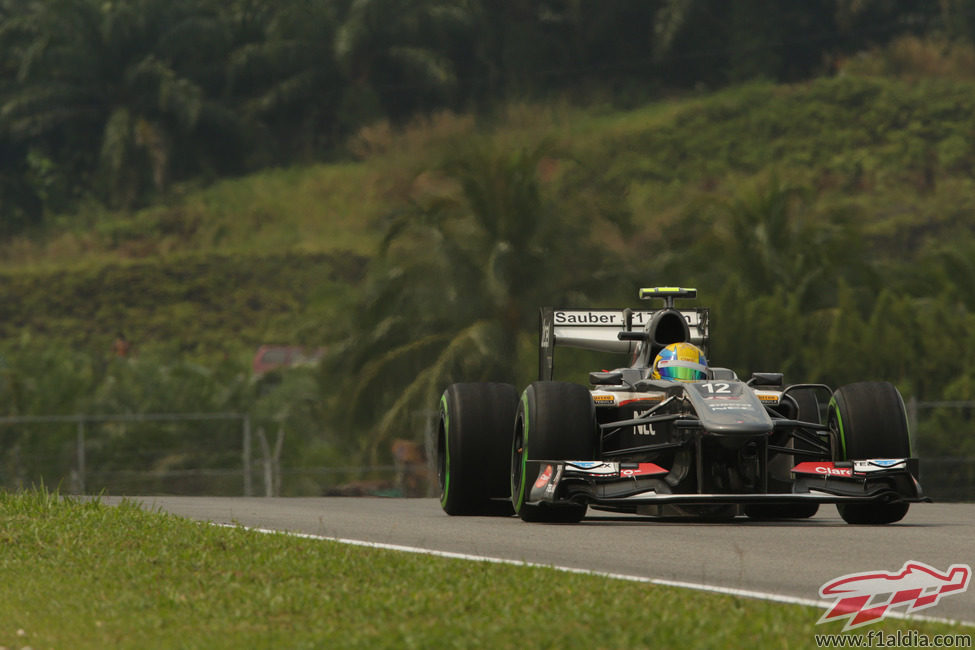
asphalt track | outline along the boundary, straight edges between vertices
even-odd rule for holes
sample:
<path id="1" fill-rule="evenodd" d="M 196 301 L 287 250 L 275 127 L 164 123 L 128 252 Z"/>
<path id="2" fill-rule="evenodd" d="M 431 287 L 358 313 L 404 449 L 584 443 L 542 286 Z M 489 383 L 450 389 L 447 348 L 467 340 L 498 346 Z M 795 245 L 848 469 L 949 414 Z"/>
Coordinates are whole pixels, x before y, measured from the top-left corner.
<path id="1" fill-rule="evenodd" d="M 898 572 L 907 561 L 921 561 L 943 572 L 952 564 L 967 564 L 975 569 L 975 504 L 915 504 L 901 523 L 885 526 L 850 526 L 841 520 L 833 506 L 823 506 L 814 518 L 798 521 L 756 522 L 741 517 L 725 524 L 616 515 L 591 511 L 579 525 L 527 524 L 514 517 L 447 517 L 436 499 L 323 498 L 133 497 L 147 506 L 193 519 L 381 544 L 546 565 L 765 594 L 803 601 L 818 601 L 819 586 L 841 575 L 871 571 Z M 975 587 L 973 583 L 966 592 L 943 598 L 939 604 L 923 611 L 923 615 L 975 624 Z"/>

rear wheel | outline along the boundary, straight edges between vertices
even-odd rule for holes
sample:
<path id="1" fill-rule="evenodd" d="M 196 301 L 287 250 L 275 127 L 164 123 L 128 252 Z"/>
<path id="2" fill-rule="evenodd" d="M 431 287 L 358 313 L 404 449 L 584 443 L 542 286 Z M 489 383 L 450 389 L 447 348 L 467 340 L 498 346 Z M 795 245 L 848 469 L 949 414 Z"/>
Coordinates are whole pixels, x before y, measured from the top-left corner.
<path id="1" fill-rule="evenodd" d="M 511 499 L 515 511 L 524 521 L 576 523 L 585 516 L 587 506 L 583 504 L 528 504 L 532 487 L 545 465 L 538 460 L 591 460 L 595 458 L 595 413 L 591 395 L 585 387 L 570 383 L 549 381 L 532 383 L 524 392 L 517 411 L 511 455 Z"/>
<path id="2" fill-rule="evenodd" d="M 828 422 L 832 443 L 834 460 L 850 460 L 896 458 L 906 458 L 910 456 L 910 442 L 908 422 L 903 400 L 896 388 L 888 382 L 862 382 L 844 386 L 837 390 L 829 404 Z M 837 504 L 838 512 L 844 520 L 852 524 L 887 524 L 901 520 L 910 508 L 908 503 L 861 504 Z"/>
<path id="3" fill-rule="evenodd" d="M 508 472 L 511 432 L 518 403 L 517 392 L 513 385 L 498 383 L 461 383 L 449 386 L 441 398 L 437 448 L 437 465 L 442 507 L 449 515 L 467 515 L 486 514 L 509 515 L 513 513 L 509 500 Z"/>

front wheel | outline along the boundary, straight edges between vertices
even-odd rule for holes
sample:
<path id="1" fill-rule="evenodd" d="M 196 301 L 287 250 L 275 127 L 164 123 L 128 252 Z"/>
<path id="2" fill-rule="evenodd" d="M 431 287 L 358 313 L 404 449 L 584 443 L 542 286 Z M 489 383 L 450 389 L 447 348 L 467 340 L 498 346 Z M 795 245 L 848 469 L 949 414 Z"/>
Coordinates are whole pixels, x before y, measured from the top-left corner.
<path id="1" fill-rule="evenodd" d="M 833 450 L 833 461 L 902 458 L 909 458 L 911 451 L 908 421 L 903 399 L 897 389 L 888 382 L 862 382 L 843 386 L 835 392 L 830 402 L 828 412 L 828 424 Z M 847 522 L 853 524 L 887 524 L 902 520 L 909 508 L 909 504 L 901 502 L 879 504 L 875 503 L 837 504 L 838 513 Z"/>
<path id="2" fill-rule="evenodd" d="M 565 504 L 529 503 L 531 489 L 543 469 L 543 460 L 594 460 L 596 453 L 595 411 L 590 392 L 581 385 L 562 382 L 547 381 L 533 383 L 524 392 L 517 412 L 511 454 L 511 497 L 514 510 L 524 521 L 572 523 L 580 521 L 585 515 L 587 508 L 586 504 Z"/>

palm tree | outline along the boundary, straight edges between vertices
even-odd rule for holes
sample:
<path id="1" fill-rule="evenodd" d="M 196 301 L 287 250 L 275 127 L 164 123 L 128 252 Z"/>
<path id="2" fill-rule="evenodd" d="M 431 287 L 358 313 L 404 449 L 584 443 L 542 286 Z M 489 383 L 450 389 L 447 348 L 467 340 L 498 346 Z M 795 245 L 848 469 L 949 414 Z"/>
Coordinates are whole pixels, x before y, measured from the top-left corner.
<path id="1" fill-rule="evenodd" d="M 0 132 L 0 238 L 18 233 L 40 224 L 43 220 L 42 201 L 36 190 L 27 180 L 28 171 L 23 147 L 17 147 Z"/>
<path id="2" fill-rule="evenodd" d="M 0 30 L 0 48 L 16 56 L 16 83 L 4 88 L 0 103 L 0 119 L 10 137 L 44 153 L 80 177 L 90 179 L 89 169 L 95 164 L 99 170 L 105 195 L 113 202 L 124 206 L 134 204 L 148 188 L 165 189 L 173 172 L 199 171 L 200 160 L 219 163 L 223 152 L 199 146 L 232 140 L 233 119 L 199 80 L 208 72 L 199 59 L 219 55 L 223 38 L 216 12 L 206 4 L 182 0 L 141 0 L 102 2 L 95 0 L 52 0 L 23 5 L 23 12 L 9 18 Z"/>
<path id="3" fill-rule="evenodd" d="M 347 79 L 348 86 L 345 101 L 345 117 L 351 122 L 388 117 L 396 121 L 407 118 L 415 112 L 448 105 L 457 86 L 456 64 L 451 55 L 470 43 L 475 37 L 472 5 L 468 0 L 353 0 L 337 33 L 334 49 L 335 55 Z"/>
<path id="4" fill-rule="evenodd" d="M 699 236 L 704 243 L 702 254 L 713 278 L 740 277 L 745 290 L 755 295 L 768 294 L 777 289 L 783 289 L 802 311 L 824 306 L 835 298 L 835 281 L 841 277 L 850 283 L 860 286 L 869 284 L 872 277 L 856 215 L 838 211 L 816 212 L 811 209 L 808 187 L 787 183 L 775 175 L 742 188 L 735 196 L 714 201 L 712 220 L 703 222 L 697 227 L 707 229 Z"/>
<path id="5" fill-rule="evenodd" d="M 548 143 L 511 151 L 488 140 L 479 140 L 460 149 L 435 172 L 421 175 L 416 182 L 427 190 L 390 220 L 379 260 L 372 270 L 371 283 L 354 324 L 356 334 L 332 360 L 333 368 L 345 374 L 347 390 L 341 394 L 342 409 L 350 415 L 349 427 L 374 424 L 376 433 L 364 442 L 374 462 L 379 448 L 395 434 L 407 438 L 412 412 L 433 407 L 444 386 L 455 381 L 516 381 L 519 344 L 524 334 L 536 331 L 538 307 L 580 295 L 600 277 L 600 250 L 587 236 L 595 217 L 561 209 L 538 176 L 539 163 L 553 152 Z"/>
<path id="6" fill-rule="evenodd" d="M 264 137 L 260 149 L 273 151 L 278 160 L 296 152 L 314 153 L 334 143 L 340 131 L 336 119 L 342 94 L 343 80 L 335 60 L 334 46 L 343 4 L 329 0 L 311 0 L 307 2 L 266 3 L 256 11 L 235 21 L 236 43 L 228 61 L 228 86 L 231 97 L 240 104 L 243 114 L 250 124 L 257 125 Z"/>

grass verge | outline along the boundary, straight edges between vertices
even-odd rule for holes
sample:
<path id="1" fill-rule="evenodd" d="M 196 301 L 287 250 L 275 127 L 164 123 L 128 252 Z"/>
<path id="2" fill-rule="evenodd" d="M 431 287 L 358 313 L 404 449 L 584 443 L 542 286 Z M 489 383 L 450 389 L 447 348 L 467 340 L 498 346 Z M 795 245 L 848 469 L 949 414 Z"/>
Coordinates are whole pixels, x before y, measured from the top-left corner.
<path id="1" fill-rule="evenodd" d="M 306 647 L 311 648 L 558 647 L 562 648 L 709 647 L 815 648 L 814 633 L 839 632 L 839 625 L 815 626 L 820 610 L 560 572 L 548 568 L 505 566 L 355 547 L 343 544 L 205 525 L 159 512 L 148 512 L 129 501 L 116 507 L 38 492 L 0 493 L 0 646 L 8 648 L 171 648 Z M 932 623 L 887 621 L 870 629 L 889 631 L 915 629 L 925 634 L 972 632 L 968 629 Z"/>

